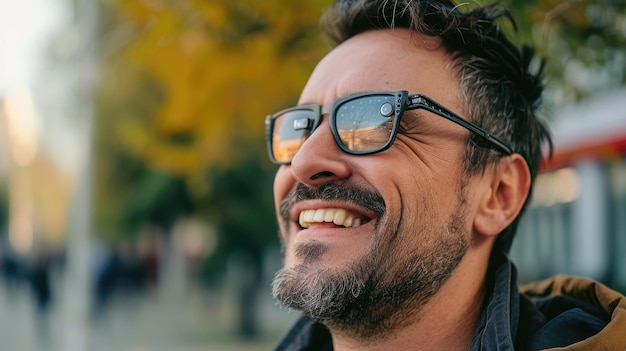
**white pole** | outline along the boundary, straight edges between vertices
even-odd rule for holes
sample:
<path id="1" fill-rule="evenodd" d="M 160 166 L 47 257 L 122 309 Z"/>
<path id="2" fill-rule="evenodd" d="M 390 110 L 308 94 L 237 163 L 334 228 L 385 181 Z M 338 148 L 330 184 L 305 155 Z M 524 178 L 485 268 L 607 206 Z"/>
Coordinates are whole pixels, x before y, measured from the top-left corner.
<path id="1" fill-rule="evenodd" d="M 88 0 L 75 1 L 76 18 L 79 35 L 79 51 L 77 57 L 77 80 L 74 86 L 76 90 L 73 95 L 76 100 L 70 104 L 76 107 L 79 136 L 77 140 L 77 147 L 81 150 L 70 207 L 68 222 L 65 281 L 64 288 L 63 329 L 61 344 L 64 351 L 86 351 L 88 347 L 90 287 L 90 251 L 92 196 L 92 165 L 93 121 L 94 117 L 93 94 L 97 73 L 95 46 L 96 38 L 97 10 L 96 1 Z"/>

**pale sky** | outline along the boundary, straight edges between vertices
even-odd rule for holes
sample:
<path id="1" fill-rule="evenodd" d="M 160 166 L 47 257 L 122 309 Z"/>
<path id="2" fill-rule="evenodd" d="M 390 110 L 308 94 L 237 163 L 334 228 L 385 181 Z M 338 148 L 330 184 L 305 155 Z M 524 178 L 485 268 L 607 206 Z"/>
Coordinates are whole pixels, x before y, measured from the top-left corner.
<path id="1" fill-rule="evenodd" d="M 67 107 L 74 101 L 67 100 L 71 93 L 70 85 L 73 77 L 69 76 L 65 77 L 61 67 L 50 72 L 50 63 L 44 66 L 46 50 L 50 51 L 51 39 L 68 27 L 70 0 L 0 0 L 0 100 L 7 102 L 17 96 L 27 97 L 18 101 L 30 101 L 32 113 L 28 119 L 25 115 L 13 120 L 20 123 L 20 130 L 28 130 L 28 140 L 35 139 L 37 152 L 43 151 L 50 157 L 54 158 L 59 166 L 65 169 L 73 168 L 77 163 L 79 149 L 76 144 L 76 134 L 75 117 Z"/>
<path id="2" fill-rule="evenodd" d="M 48 33 L 51 33 L 61 17 L 62 0 L 0 0 L 0 97 L 4 95 L 8 90 L 27 87 L 31 85 Z"/>

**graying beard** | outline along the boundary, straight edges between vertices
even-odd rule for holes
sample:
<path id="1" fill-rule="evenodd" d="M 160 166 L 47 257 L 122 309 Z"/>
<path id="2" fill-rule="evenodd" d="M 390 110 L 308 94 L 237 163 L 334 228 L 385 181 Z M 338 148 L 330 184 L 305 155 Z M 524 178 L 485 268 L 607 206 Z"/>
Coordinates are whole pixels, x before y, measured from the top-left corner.
<path id="1" fill-rule="evenodd" d="M 306 263 L 291 269 L 284 269 L 278 272 L 273 283 L 273 295 L 283 306 L 301 311 L 312 318 L 365 340 L 388 337 L 393 330 L 416 320 L 421 309 L 437 292 L 448 279 L 464 255 L 468 244 L 459 233 L 462 215 L 450 218 L 446 232 L 441 238 L 443 242 L 425 255 L 415 256 L 408 260 L 400 262 L 388 257 L 380 257 L 381 247 L 374 247 L 364 259 L 342 269 L 340 274 L 333 273 L 329 269 L 311 274 L 308 270 Z M 321 244 L 300 248 L 302 254 L 311 259 L 325 250 Z M 399 252 L 397 246 L 402 244 L 396 240 L 390 252 Z"/>
<path id="2" fill-rule="evenodd" d="M 360 280 L 357 273 L 353 270 L 348 270 L 343 274 L 329 277 L 330 273 L 325 272 L 311 276 L 306 279 L 302 279 L 305 267 L 300 266 L 287 270 L 283 269 L 278 272 L 272 284 L 273 296 L 284 306 L 302 311 L 310 317 L 323 321 L 343 313 L 350 300 L 360 296 L 364 286 L 364 282 Z"/>

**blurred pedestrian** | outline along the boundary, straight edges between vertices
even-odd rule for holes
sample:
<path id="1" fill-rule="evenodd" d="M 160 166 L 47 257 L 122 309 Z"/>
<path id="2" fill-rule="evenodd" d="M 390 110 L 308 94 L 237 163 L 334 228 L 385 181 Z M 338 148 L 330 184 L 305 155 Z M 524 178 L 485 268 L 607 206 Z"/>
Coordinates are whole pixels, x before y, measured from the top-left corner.
<path id="1" fill-rule="evenodd" d="M 30 281 L 33 295 L 37 311 L 41 314 L 47 314 L 52 298 L 52 292 L 50 278 L 50 260 L 47 254 L 42 253 L 38 255 L 30 272 Z"/>

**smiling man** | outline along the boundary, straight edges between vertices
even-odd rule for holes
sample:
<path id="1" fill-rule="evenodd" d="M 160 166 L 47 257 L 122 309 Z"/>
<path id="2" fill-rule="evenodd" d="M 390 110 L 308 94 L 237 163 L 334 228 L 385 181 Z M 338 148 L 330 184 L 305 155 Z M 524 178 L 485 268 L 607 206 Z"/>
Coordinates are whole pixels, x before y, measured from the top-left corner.
<path id="1" fill-rule="evenodd" d="M 534 286 L 524 295 L 517 290 L 515 269 L 506 255 L 538 169 L 542 147 L 550 144 L 548 131 L 536 116 L 543 88 L 541 73 L 528 70 L 534 54 L 529 48 L 517 49 L 500 31 L 499 20 L 509 14 L 499 7 L 487 7 L 465 12 L 448 2 L 345 0 L 329 7 L 322 24 L 337 45 L 317 66 L 304 89 L 298 105 L 267 117 L 269 157 L 280 166 L 275 179 L 274 192 L 284 254 L 284 268 L 276 275 L 272 290 L 282 305 L 301 311 L 305 314 L 277 349 L 282 350 L 488 350 L 538 349 L 568 345 L 626 347 L 624 334 L 626 302 L 619 294 L 588 280 L 561 278 Z M 548 306 L 558 306 L 561 313 L 556 315 Z M 559 290 L 559 297 L 546 298 Z M 588 287 L 595 289 L 585 296 Z"/>

